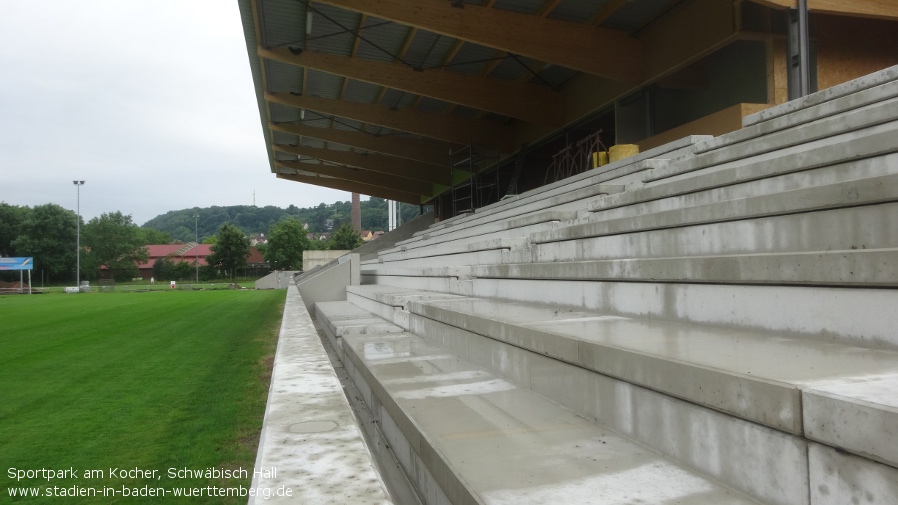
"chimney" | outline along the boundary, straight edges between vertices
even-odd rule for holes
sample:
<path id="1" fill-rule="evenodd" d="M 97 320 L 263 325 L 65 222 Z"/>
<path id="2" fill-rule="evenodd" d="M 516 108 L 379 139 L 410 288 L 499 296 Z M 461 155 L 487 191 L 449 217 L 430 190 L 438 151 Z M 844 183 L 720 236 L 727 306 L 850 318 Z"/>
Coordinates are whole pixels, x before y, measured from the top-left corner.
<path id="1" fill-rule="evenodd" d="M 359 193 L 352 193 L 351 219 L 353 228 L 357 231 L 361 233 L 361 216 L 360 201 L 360 197 Z"/>

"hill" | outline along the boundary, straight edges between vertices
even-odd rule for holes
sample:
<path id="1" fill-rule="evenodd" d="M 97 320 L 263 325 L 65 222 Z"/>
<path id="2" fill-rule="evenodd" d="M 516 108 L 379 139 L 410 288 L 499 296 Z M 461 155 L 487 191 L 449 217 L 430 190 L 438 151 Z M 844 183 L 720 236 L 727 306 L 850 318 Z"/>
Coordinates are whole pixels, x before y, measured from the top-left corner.
<path id="1" fill-rule="evenodd" d="M 215 235 L 222 224 L 229 223 L 233 224 L 249 235 L 262 233 L 267 234 L 271 225 L 276 223 L 283 217 L 294 216 L 307 225 L 311 233 L 322 233 L 338 228 L 343 222 L 351 222 L 351 201 L 328 204 L 321 203 L 317 207 L 301 208 L 292 205 L 285 209 L 273 206 L 258 207 L 246 205 L 224 206 L 216 206 L 205 208 L 194 208 L 170 211 L 147 221 L 142 227 L 153 229 L 167 233 L 175 240 L 187 242 L 194 240 L 196 226 L 200 240 Z M 388 225 L 387 200 L 373 197 L 361 202 L 362 228 L 370 230 L 386 230 Z M 407 222 L 419 214 L 418 206 L 402 204 L 401 208 L 402 222 Z"/>

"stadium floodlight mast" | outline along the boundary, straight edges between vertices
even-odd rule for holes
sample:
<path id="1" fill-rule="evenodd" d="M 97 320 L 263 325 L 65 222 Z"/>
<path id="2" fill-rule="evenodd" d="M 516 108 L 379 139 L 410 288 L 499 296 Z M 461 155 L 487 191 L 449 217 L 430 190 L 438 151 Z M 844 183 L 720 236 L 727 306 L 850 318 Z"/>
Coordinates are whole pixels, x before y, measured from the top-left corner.
<path id="1" fill-rule="evenodd" d="M 195 240 L 196 244 L 195 249 L 195 260 L 196 280 L 197 285 L 198 283 L 198 266 L 199 268 L 198 259 L 198 251 L 199 247 L 198 236 L 198 213 L 195 213 L 193 217 L 195 218 Z"/>
<path id="2" fill-rule="evenodd" d="M 77 207 L 76 238 L 76 286 L 80 293 L 80 187 L 85 184 L 85 180 L 74 180 L 73 183 L 77 189 Z"/>

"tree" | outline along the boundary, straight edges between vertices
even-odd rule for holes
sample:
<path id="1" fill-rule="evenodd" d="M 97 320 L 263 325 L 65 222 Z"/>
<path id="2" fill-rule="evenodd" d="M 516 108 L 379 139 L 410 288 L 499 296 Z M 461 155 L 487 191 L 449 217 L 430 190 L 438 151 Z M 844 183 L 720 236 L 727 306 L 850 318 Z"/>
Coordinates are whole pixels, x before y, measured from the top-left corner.
<path id="1" fill-rule="evenodd" d="M 0 202 L 0 256 L 17 256 L 16 252 L 11 243 L 20 235 L 23 223 L 27 220 L 30 210 L 27 206 L 23 207 L 16 206 Z"/>
<path id="2" fill-rule="evenodd" d="M 166 232 L 151 228 L 141 227 L 139 229 L 141 236 L 141 241 L 143 245 L 158 245 L 171 244 L 173 241 L 172 237 Z"/>
<path id="3" fill-rule="evenodd" d="M 115 280 L 124 281 L 136 277 L 139 273 L 137 265 L 148 260 L 148 253 L 143 242 L 143 235 L 139 227 L 134 224 L 130 215 L 124 215 L 119 211 L 104 213 L 99 217 L 91 220 L 84 226 L 82 233 L 82 244 L 86 250 L 82 257 L 85 274 L 92 278 L 98 278 L 101 267 L 105 266 L 109 269 Z"/>
<path id="4" fill-rule="evenodd" d="M 370 197 L 368 201 L 362 202 L 361 209 L 361 225 L 363 229 L 370 230 L 386 230 L 388 222 L 388 205 L 385 199 L 374 197 Z"/>
<path id="5" fill-rule="evenodd" d="M 158 257 L 152 266 L 153 276 L 157 281 L 171 280 L 173 279 L 174 265 L 173 261 L 167 257 Z"/>
<path id="6" fill-rule="evenodd" d="M 351 250 L 356 248 L 363 244 L 361 237 L 357 231 L 348 223 L 343 223 L 332 235 L 330 240 L 329 249 L 336 250 Z"/>
<path id="7" fill-rule="evenodd" d="M 269 229 L 268 243 L 263 254 L 266 261 L 272 269 L 283 270 L 302 270 L 302 253 L 310 248 L 310 243 L 302 223 L 299 219 L 292 217 L 285 217 Z"/>
<path id="8" fill-rule="evenodd" d="M 34 270 L 45 270 L 50 281 L 74 280 L 76 268 L 76 242 L 77 216 L 75 212 L 66 209 L 56 204 L 46 204 L 33 207 L 19 227 L 19 235 L 10 244 L 18 255 L 34 257 Z"/>
<path id="9" fill-rule="evenodd" d="M 241 230 L 232 224 L 226 223 L 220 227 L 216 240 L 216 243 L 211 246 L 212 253 L 206 260 L 211 264 L 219 265 L 233 280 L 235 272 L 238 268 L 246 266 L 246 259 L 250 254 L 250 241 Z"/>

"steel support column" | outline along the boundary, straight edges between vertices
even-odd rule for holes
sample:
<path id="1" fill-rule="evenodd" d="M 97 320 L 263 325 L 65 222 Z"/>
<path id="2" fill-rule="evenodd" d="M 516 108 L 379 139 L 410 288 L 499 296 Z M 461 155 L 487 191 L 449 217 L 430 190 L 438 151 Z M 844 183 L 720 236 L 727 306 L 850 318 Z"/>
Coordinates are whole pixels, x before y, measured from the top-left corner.
<path id="1" fill-rule="evenodd" d="M 797 8 L 790 10 L 789 37 L 789 54 L 788 95 L 790 100 L 796 99 L 811 94 L 810 61 L 810 50 L 807 0 L 797 0 Z"/>

